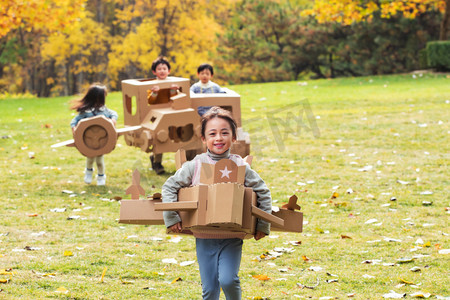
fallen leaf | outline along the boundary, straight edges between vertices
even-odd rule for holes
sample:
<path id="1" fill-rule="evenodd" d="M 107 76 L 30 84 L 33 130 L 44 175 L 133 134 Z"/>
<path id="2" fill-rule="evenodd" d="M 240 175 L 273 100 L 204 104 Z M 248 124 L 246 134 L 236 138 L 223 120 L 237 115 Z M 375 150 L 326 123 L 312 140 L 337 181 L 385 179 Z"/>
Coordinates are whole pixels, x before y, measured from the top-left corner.
<path id="1" fill-rule="evenodd" d="M 182 278 L 180 277 L 178 277 L 174 279 L 171 283 L 172 284 L 179 281 L 182 281 Z"/>
<path id="2" fill-rule="evenodd" d="M 129 281 L 123 280 L 121 276 L 120 278 L 119 278 L 122 284 L 133 284 L 133 282 Z"/>
<path id="3" fill-rule="evenodd" d="M 322 270 L 323 268 L 319 266 L 311 266 L 313 267 L 308 268 L 308 270 L 317 272 Z"/>
<path id="4" fill-rule="evenodd" d="M 411 285 L 415 284 L 414 283 L 410 281 L 408 281 L 404 279 L 399 277 L 399 281 L 406 284 Z"/>
<path id="5" fill-rule="evenodd" d="M 310 262 L 312 260 L 304 255 L 302 255 L 302 259 L 306 262 Z"/>
<path id="6" fill-rule="evenodd" d="M 177 264 L 177 260 L 173 258 L 165 258 L 167 259 L 162 259 L 162 262 L 165 263 L 173 264 Z"/>
<path id="7" fill-rule="evenodd" d="M 365 224 L 371 224 L 379 221 L 376 219 L 370 219 L 366 221 Z"/>
<path id="8" fill-rule="evenodd" d="M 12 275 L 10 278 L 6 279 L 0 279 L 0 283 L 4 284 L 9 283 L 12 278 Z"/>
<path id="9" fill-rule="evenodd" d="M 63 254 L 65 256 L 73 256 L 73 253 L 71 251 L 65 250 Z"/>
<path id="10" fill-rule="evenodd" d="M 392 299 L 395 298 L 402 298 L 406 297 L 406 293 L 401 294 L 391 290 L 388 294 L 384 294 L 383 297 L 384 298 L 388 298 Z"/>
<path id="11" fill-rule="evenodd" d="M 27 246 L 26 247 L 25 245 L 24 250 L 30 251 L 34 251 L 39 250 L 42 248 Z"/>
<path id="12" fill-rule="evenodd" d="M 195 261 L 193 260 L 191 261 L 185 261 L 180 263 L 180 266 L 187 266 L 195 263 Z"/>
<path id="13" fill-rule="evenodd" d="M 413 262 L 414 258 L 402 257 L 404 258 L 401 258 L 397 259 L 397 262 L 400 263 L 408 263 Z"/>
<path id="14" fill-rule="evenodd" d="M 54 292 L 58 293 L 67 294 L 69 292 L 66 288 L 62 287 L 60 287 Z"/>
<path id="15" fill-rule="evenodd" d="M 414 267 L 410 269 L 410 271 L 415 272 L 420 272 L 421 270 L 421 268 L 416 266 L 414 266 Z"/>
<path id="16" fill-rule="evenodd" d="M 289 244 L 296 246 L 301 245 L 302 241 L 289 241 Z"/>
<path id="17" fill-rule="evenodd" d="M 350 236 L 344 235 L 341 234 L 341 238 L 344 239 L 352 239 Z"/>
<path id="18" fill-rule="evenodd" d="M 104 281 L 104 277 L 106 273 L 107 269 L 107 267 L 105 267 L 102 273 L 100 281 L 102 284 Z"/>
<path id="19" fill-rule="evenodd" d="M 429 293 L 425 293 L 421 291 L 417 292 L 409 295 L 412 297 L 419 298 L 427 298 L 431 297 L 431 294 Z"/>
<path id="20" fill-rule="evenodd" d="M 397 183 L 399 183 L 403 185 L 408 185 L 409 183 L 410 182 L 399 180 L 397 180 Z"/>
<path id="21" fill-rule="evenodd" d="M 339 197 L 339 193 L 335 192 L 334 191 L 331 197 L 331 199 L 335 199 L 335 198 Z"/>
<path id="22" fill-rule="evenodd" d="M 28 217 L 36 217 L 39 215 L 36 213 L 32 213 L 34 214 L 28 214 Z"/>
<path id="23" fill-rule="evenodd" d="M 252 277 L 262 281 L 266 281 L 270 279 L 272 279 L 267 276 L 268 275 L 264 275 L 260 274 L 262 275 L 253 275 Z"/>

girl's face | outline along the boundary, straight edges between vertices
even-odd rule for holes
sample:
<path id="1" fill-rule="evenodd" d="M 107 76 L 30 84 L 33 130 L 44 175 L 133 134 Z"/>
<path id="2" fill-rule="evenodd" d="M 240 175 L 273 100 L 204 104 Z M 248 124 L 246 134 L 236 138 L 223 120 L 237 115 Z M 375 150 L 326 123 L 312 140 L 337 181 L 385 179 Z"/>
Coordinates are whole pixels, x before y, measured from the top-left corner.
<path id="1" fill-rule="evenodd" d="M 152 71 L 153 73 L 157 78 L 157 79 L 162 80 L 166 79 L 170 72 L 167 65 L 162 63 L 161 63 L 156 66 L 155 71 Z"/>
<path id="2" fill-rule="evenodd" d="M 215 154 L 222 154 L 227 151 L 235 140 L 232 133 L 232 130 L 229 123 L 225 119 L 217 117 L 210 120 L 206 123 L 205 130 L 205 135 L 202 139 L 203 143 L 205 143 L 209 151 Z"/>

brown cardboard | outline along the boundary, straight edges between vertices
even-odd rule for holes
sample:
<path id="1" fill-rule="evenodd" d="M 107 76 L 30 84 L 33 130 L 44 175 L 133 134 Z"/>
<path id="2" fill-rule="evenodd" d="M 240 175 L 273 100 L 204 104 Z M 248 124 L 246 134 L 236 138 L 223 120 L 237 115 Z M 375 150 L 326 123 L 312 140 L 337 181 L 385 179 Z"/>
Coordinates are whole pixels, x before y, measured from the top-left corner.
<path id="1" fill-rule="evenodd" d="M 162 200 L 121 200 L 119 223 L 133 224 L 146 225 L 164 225 L 163 215 L 163 211 L 156 211 L 154 207 L 156 203 L 160 203 Z"/>
<path id="2" fill-rule="evenodd" d="M 200 176 L 200 183 L 205 184 L 212 184 L 224 182 L 234 182 L 244 184 L 245 178 L 245 166 L 237 166 L 236 163 L 231 160 L 227 159 L 223 159 L 214 164 L 202 163 L 201 171 Z"/>
<path id="3" fill-rule="evenodd" d="M 219 106 L 231 112 L 233 117 L 236 122 L 238 128 L 242 127 L 241 118 L 241 114 L 240 95 L 233 91 L 226 88 L 222 88 L 226 93 L 215 93 L 203 94 L 190 92 L 191 103 L 191 107 L 197 111 L 199 106 Z"/>
<path id="4" fill-rule="evenodd" d="M 186 201 L 182 202 L 176 202 L 156 203 L 155 206 L 155 210 L 158 211 L 186 211 L 197 210 L 198 206 L 198 201 Z"/>
<path id="5" fill-rule="evenodd" d="M 88 118 L 80 120 L 74 130 L 74 138 L 76 147 L 84 156 L 93 157 L 109 153 L 114 149 L 117 141 L 117 134 L 113 122 L 109 119 L 103 116 L 95 116 L 97 117 Z"/>
<path id="6" fill-rule="evenodd" d="M 232 146 L 231 153 L 238 154 L 244 157 L 250 153 L 250 142 L 241 128 L 241 118 L 240 95 L 230 89 L 224 89 L 227 93 L 211 94 L 195 94 L 190 91 L 190 83 L 188 79 L 176 77 L 169 77 L 165 80 L 149 79 L 131 79 L 122 81 L 122 86 L 124 117 L 124 124 L 131 126 L 141 125 L 142 129 L 125 135 L 126 144 L 140 148 L 143 152 L 151 152 L 155 154 L 169 152 L 175 152 L 179 149 L 195 150 L 199 153 L 205 152 L 201 142 L 200 119 L 198 112 L 198 106 L 219 106 L 230 111 L 237 124 L 237 143 Z M 151 97 L 151 89 L 155 86 L 159 86 L 160 90 L 156 98 Z M 171 96 L 170 91 L 174 85 L 179 87 L 178 94 Z"/>
<path id="7" fill-rule="evenodd" d="M 131 195 L 131 199 L 135 199 L 137 200 L 139 199 L 139 195 L 145 195 L 145 192 L 143 188 L 141 187 L 140 182 L 140 174 L 138 170 L 136 168 L 133 172 L 132 177 L 132 184 L 127 188 L 126 193 Z"/>
<path id="8" fill-rule="evenodd" d="M 179 212 L 180 217 L 182 220 L 182 224 L 183 228 L 187 228 L 195 226 L 202 226 L 206 225 L 207 208 L 208 194 L 208 186 L 204 185 L 199 185 L 197 186 L 180 189 L 178 195 L 178 202 L 191 201 L 198 201 L 198 210 L 186 212 L 188 211 Z"/>
<path id="9" fill-rule="evenodd" d="M 252 211 L 252 206 L 256 206 L 257 204 L 257 197 L 255 192 L 251 188 L 245 187 L 244 196 L 243 208 L 242 229 L 245 233 L 251 234 L 255 233 L 255 225 L 256 227 L 257 218 L 251 213 Z"/>
<path id="10" fill-rule="evenodd" d="M 246 233 L 248 238 L 255 233 L 257 218 L 263 219 L 271 223 L 273 231 L 302 232 L 303 216 L 302 212 L 289 209 L 282 208 L 269 214 L 257 208 L 257 196 L 253 190 L 235 182 L 223 182 L 219 183 L 205 184 L 180 189 L 178 195 L 178 202 L 168 203 L 161 203 L 160 194 L 155 194 L 152 200 L 122 200 L 119 223 L 159 225 L 163 223 L 162 210 L 177 211 L 181 217 L 183 233 L 191 234 L 190 229 L 201 227 L 207 229 L 219 229 Z M 289 201 L 289 207 L 297 207 L 297 198 L 294 194 Z M 226 166 L 233 170 L 237 167 L 226 162 L 218 166 Z M 138 183 L 136 175 L 133 175 L 134 186 Z"/>
<path id="11" fill-rule="evenodd" d="M 118 137 L 123 134 L 132 132 L 140 129 L 142 126 L 135 126 L 116 129 L 113 122 L 108 118 L 102 115 L 80 120 L 73 132 L 74 139 L 58 143 L 50 146 L 53 148 L 64 146 L 75 146 L 83 156 L 93 157 L 110 153 L 115 147 Z"/>
<path id="12" fill-rule="evenodd" d="M 183 164 L 187 161 L 186 156 L 186 150 L 184 149 L 179 149 L 175 154 L 175 162 L 177 171 L 179 169 L 180 169 Z"/>
<path id="13" fill-rule="evenodd" d="M 250 152 L 250 144 L 248 143 L 244 140 L 238 140 L 233 143 L 232 144 L 231 148 L 230 153 L 239 155 L 239 156 L 243 157 L 247 156 Z"/>
<path id="14" fill-rule="evenodd" d="M 235 183 L 217 183 L 209 186 L 208 195 L 208 201 L 206 219 L 206 225 L 215 225 L 223 223 L 227 223 L 227 227 L 236 227 L 242 225 L 244 191 L 245 187 L 243 185 Z"/>
<path id="15" fill-rule="evenodd" d="M 272 230 L 277 231 L 300 232 L 302 232 L 303 218 L 303 213 L 299 211 L 290 210 L 281 208 L 278 212 L 272 212 L 273 215 L 280 218 L 284 220 L 284 224 L 285 225 L 281 226 L 274 224 L 271 227 Z"/>

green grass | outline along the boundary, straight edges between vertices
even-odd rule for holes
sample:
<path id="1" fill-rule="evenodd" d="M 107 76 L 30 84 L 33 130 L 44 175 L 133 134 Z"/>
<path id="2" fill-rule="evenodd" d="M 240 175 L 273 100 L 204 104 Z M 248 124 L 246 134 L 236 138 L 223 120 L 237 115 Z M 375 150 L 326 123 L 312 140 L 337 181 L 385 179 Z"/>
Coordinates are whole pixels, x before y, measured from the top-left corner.
<path id="1" fill-rule="evenodd" d="M 342 299 L 355 292 L 354 299 L 379 299 L 391 290 L 401 293 L 428 292 L 434 295 L 449 296 L 449 256 L 438 252 L 449 247 L 449 140 L 450 76 L 427 74 L 406 75 L 310 81 L 244 85 L 229 87 L 241 94 L 243 127 L 250 133 L 255 159 L 253 165 L 271 189 L 275 205 L 281 205 L 294 193 L 298 195 L 306 223 L 302 234 L 272 232 L 272 238 L 245 241 L 240 274 L 244 299 L 259 297 L 282 299 L 334 297 Z M 73 115 L 67 104 L 70 98 L 0 99 L 0 162 L 1 170 L 0 269 L 12 269 L 13 275 L 0 275 L 0 279 L 11 279 L 8 283 L 0 284 L 0 298 L 9 299 L 198 299 L 202 297 L 197 263 L 187 266 L 162 263 L 163 258 L 175 258 L 178 262 L 196 260 L 194 239 L 184 236 L 179 243 L 172 243 L 161 226 L 119 225 L 119 202 L 108 200 L 114 196 L 127 197 L 124 192 L 131 182 L 131 170 L 138 168 L 141 172 L 142 185 L 148 194 L 159 191 L 166 178 L 175 171 L 174 154 L 164 155 L 164 164 L 169 174 L 157 177 L 149 169 L 148 154 L 125 145 L 123 138 L 119 139 L 116 149 L 105 157 L 107 178 L 107 187 L 83 184 L 84 157 L 73 147 L 51 149 L 50 145 L 71 138 L 69 123 Z M 123 126 L 121 93 L 109 93 L 107 105 L 119 112 L 119 127 Z M 256 257 L 277 247 L 293 248 L 294 252 L 285 253 L 276 259 L 257 261 Z M 297 284 L 314 285 L 318 277 L 319 285 L 313 289 L 301 289 Z M 272 279 L 262 282 L 251 276 L 265 274 Z M 414 248 L 419 238 L 431 246 Z M 412 262 L 399 264 L 397 259 L 415 257 Z M 68 290 L 67 294 L 56 293 L 61 286 Z M 415 284 L 399 286 L 401 279 Z M 409 271 L 414 266 L 421 267 L 421 272 Z M 301 245 L 293 246 L 288 241 L 301 241 Z M 53 212 L 54 208 L 66 208 L 65 212 Z M 64 251 L 71 251 L 74 256 L 64 256 Z M 322 267 L 320 271 L 311 271 L 310 267 Z M 104 282 L 99 279 L 106 267 Z M 366 224 L 369 219 L 377 219 L 376 223 Z M 422 201 L 431 201 L 432 205 L 424 206 Z M 339 197 L 330 199 L 335 190 Z M 73 196 L 61 191 L 72 190 Z M 338 278 L 334 284 L 325 281 Z M 72 215 L 80 219 L 67 220 Z M 346 194 L 349 187 L 355 192 Z M 23 250 L 28 246 L 37 250 Z M 366 260 L 376 261 L 365 265 Z M 173 282 L 178 276 L 183 280 Z"/>

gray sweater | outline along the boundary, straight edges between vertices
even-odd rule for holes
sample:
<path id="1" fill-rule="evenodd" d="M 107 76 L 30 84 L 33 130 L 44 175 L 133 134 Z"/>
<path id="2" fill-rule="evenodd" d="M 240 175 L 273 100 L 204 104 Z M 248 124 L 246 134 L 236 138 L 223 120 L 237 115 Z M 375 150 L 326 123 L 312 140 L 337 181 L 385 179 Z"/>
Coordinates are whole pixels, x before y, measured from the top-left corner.
<path id="1" fill-rule="evenodd" d="M 162 198 L 163 202 L 174 202 L 178 201 L 178 190 L 182 188 L 191 186 L 196 164 L 195 160 L 199 158 L 200 155 L 207 155 L 215 161 L 230 157 L 230 151 L 229 150 L 220 155 L 215 154 L 208 151 L 205 153 L 199 155 L 191 161 L 185 162 L 179 170 L 165 182 L 162 188 Z M 257 196 L 258 207 L 267 213 L 271 213 L 272 209 L 272 201 L 270 191 L 256 171 L 252 170 L 248 164 L 245 164 L 246 168 L 245 175 L 245 186 L 253 189 Z M 182 222 L 177 212 L 171 211 L 164 211 L 163 214 L 164 220 L 166 227 L 170 227 L 179 222 Z M 258 219 L 256 230 L 269 234 L 270 232 L 270 223 L 263 220 Z"/>

